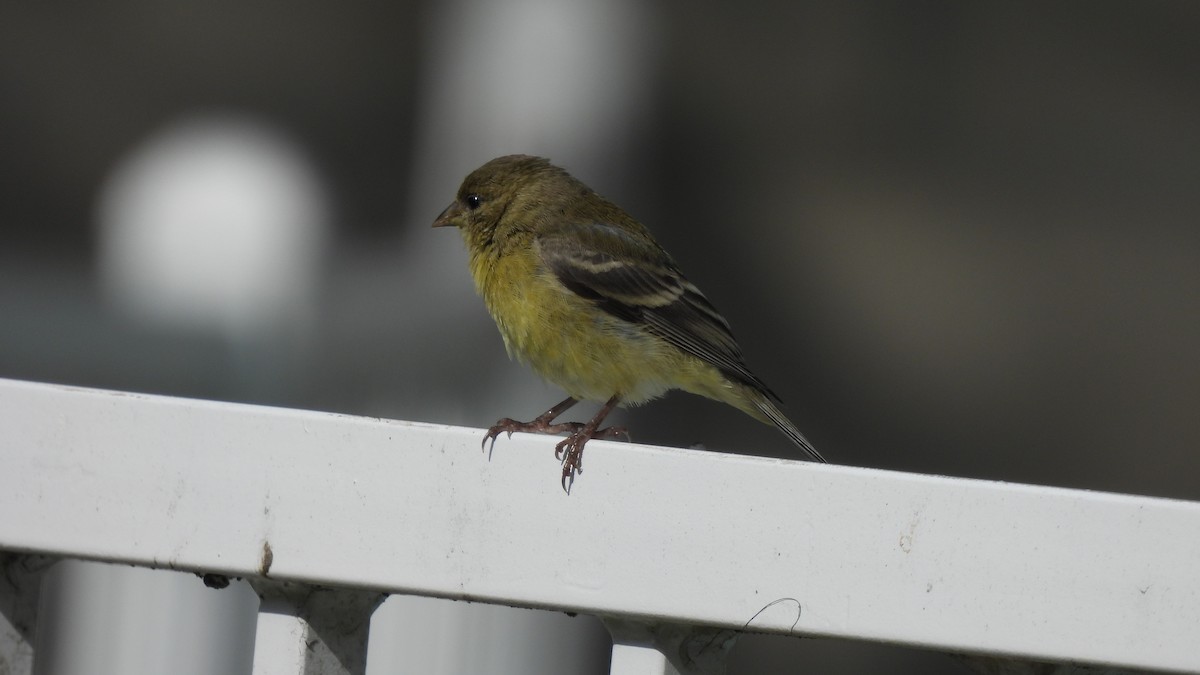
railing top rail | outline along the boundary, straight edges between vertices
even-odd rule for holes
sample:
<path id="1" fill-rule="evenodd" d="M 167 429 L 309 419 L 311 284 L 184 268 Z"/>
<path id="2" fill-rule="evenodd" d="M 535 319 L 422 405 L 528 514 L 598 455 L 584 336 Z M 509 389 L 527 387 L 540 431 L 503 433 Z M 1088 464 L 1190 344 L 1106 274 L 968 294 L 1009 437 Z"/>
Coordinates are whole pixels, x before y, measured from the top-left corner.
<path id="1" fill-rule="evenodd" d="M 522 435 L 500 441 L 490 458 L 480 451 L 481 432 L 471 429 L 0 380 L 0 549 L 326 585 L 455 598 L 683 624 L 876 640 L 954 651 L 1180 671 L 1200 669 L 1200 503 L 605 442 L 590 443 L 583 473 L 569 496 L 562 492 L 549 439 Z"/>

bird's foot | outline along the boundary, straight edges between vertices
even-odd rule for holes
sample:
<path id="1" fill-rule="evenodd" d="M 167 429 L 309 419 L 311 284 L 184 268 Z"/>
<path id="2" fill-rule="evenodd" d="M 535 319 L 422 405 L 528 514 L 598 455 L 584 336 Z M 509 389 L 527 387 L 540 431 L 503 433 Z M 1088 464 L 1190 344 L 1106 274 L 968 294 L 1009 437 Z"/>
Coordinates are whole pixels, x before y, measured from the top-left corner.
<path id="1" fill-rule="evenodd" d="M 623 438 L 629 442 L 630 436 L 626 427 L 613 426 L 597 430 L 590 430 L 584 425 L 579 425 L 579 429 L 573 430 L 569 436 L 555 445 L 555 456 L 562 464 L 562 486 L 565 492 L 570 493 L 570 489 L 577 474 L 582 473 L 582 456 L 584 447 L 588 440 L 595 439 Z"/>
<path id="2" fill-rule="evenodd" d="M 529 422 L 523 422 L 508 418 L 502 418 L 486 432 L 481 445 L 484 450 L 488 450 L 488 441 L 491 440 L 493 449 L 496 439 L 501 434 L 505 432 L 509 438 L 515 432 L 520 432 L 546 434 L 557 434 L 565 432 L 576 433 L 586 425 L 578 422 L 566 422 L 553 424 L 543 416 Z"/>

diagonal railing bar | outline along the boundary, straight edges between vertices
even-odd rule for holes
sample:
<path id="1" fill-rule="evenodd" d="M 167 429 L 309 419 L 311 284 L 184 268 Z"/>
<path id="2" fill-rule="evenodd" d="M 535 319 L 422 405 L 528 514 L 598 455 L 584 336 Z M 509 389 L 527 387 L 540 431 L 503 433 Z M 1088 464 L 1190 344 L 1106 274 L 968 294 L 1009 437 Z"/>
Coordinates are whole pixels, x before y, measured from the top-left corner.
<path id="1" fill-rule="evenodd" d="M 871 640 L 984 656 L 1180 672 L 1200 671 L 1200 503 L 606 442 L 590 443 L 585 469 L 568 497 L 561 489 L 549 438 L 521 435 L 502 440 L 490 457 L 480 451 L 480 430 L 0 380 L 0 551 L 101 560 L 359 592 L 414 594 L 594 614 L 614 625 L 651 627 L 617 646 L 613 662 L 644 662 L 642 648 L 697 644 L 671 627 L 698 626 L 709 635 L 744 631 Z"/>

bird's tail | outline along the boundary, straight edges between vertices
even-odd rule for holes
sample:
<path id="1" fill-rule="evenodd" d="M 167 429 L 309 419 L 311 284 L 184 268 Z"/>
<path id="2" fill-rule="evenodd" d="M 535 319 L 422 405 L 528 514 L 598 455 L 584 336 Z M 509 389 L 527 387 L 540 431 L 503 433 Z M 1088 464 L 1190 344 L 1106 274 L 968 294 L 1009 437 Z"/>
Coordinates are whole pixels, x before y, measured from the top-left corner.
<path id="1" fill-rule="evenodd" d="M 828 463 L 825 459 L 767 396 L 759 395 L 754 397 L 753 403 L 756 408 L 760 412 L 786 435 L 789 439 L 809 456 L 812 460 L 823 463 Z"/>

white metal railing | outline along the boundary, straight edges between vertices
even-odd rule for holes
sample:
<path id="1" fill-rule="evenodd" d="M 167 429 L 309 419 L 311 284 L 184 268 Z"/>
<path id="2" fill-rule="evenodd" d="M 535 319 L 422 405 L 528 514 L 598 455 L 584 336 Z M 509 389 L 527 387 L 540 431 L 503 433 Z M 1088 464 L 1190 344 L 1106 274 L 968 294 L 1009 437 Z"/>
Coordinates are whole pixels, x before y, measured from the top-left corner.
<path id="1" fill-rule="evenodd" d="M 487 456 L 480 452 L 479 430 L 0 380 L 0 552 L 9 554 L 0 594 L 0 655 L 29 673 L 38 561 L 64 556 L 249 578 L 262 596 L 254 673 L 359 673 L 365 660 L 367 617 L 385 593 L 404 593 L 594 614 L 604 618 L 615 639 L 612 673 L 722 672 L 724 655 L 738 630 L 883 641 L 988 657 L 1181 672 L 1200 672 L 1200 503 L 727 455 L 620 443 L 593 442 L 570 497 L 562 492 L 546 439 L 518 434 Z"/>

